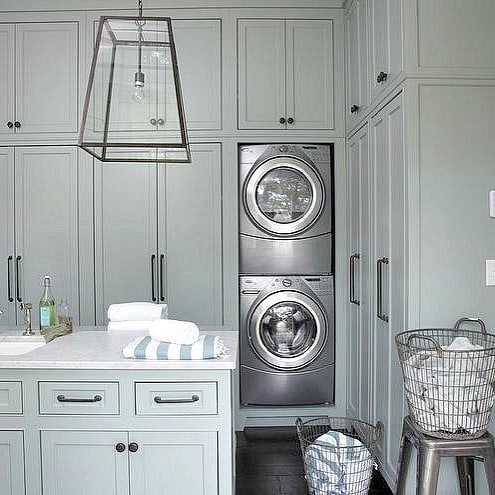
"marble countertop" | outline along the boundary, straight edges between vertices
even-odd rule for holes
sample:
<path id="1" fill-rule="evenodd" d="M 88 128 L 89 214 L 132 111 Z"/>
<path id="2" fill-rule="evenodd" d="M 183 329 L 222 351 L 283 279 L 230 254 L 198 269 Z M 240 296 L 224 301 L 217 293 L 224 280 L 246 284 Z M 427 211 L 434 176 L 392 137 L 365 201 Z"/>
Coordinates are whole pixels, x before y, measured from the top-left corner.
<path id="1" fill-rule="evenodd" d="M 122 352 L 123 347 L 137 337 L 146 333 L 141 331 L 106 331 L 106 327 L 76 327 L 72 333 L 63 337 L 59 337 L 40 347 L 24 354 L 16 355 L 0 355 L 0 368 L 61 369 L 109 369 L 164 370 L 204 370 L 235 369 L 237 360 L 238 338 L 238 333 L 234 331 L 214 330 L 210 327 L 205 331 L 201 330 L 200 334 L 218 335 L 227 347 L 229 352 L 228 356 L 224 358 L 197 360 L 157 360 L 127 359 L 123 357 Z M 21 336 L 22 330 L 0 330 L 0 336 Z M 32 337 L 25 337 L 25 339 L 41 340 L 40 334 Z"/>

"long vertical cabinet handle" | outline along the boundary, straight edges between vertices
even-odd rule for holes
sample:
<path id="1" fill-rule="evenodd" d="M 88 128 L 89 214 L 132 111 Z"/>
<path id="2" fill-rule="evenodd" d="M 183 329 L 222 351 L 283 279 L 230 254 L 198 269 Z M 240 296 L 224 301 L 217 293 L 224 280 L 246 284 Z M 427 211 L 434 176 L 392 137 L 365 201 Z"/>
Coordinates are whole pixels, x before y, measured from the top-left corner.
<path id="1" fill-rule="evenodd" d="M 11 269 L 13 258 L 13 256 L 8 256 L 7 263 L 7 272 L 8 278 L 7 276 L 8 294 L 8 301 L 13 303 L 14 299 L 12 296 L 11 279 Z"/>
<path id="2" fill-rule="evenodd" d="M 162 303 L 165 300 L 163 286 L 164 286 L 163 279 L 163 270 L 164 254 L 160 254 L 159 269 L 159 298 Z"/>
<path id="3" fill-rule="evenodd" d="M 151 258 L 151 289 L 152 301 L 156 303 L 155 288 L 155 263 L 156 255 L 152 253 Z"/>
<path id="4" fill-rule="evenodd" d="M 356 261 L 360 259 L 359 253 L 355 253 L 350 256 L 349 262 L 350 280 L 350 293 L 349 298 L 351 303 L 358 305 L 360 305 L 360 301 L 355 298 L 355 267 Z"/>
<path id="5" fill-rule="evenodd" d="M 382 284 L 383 277 L 382 268 L 384 264 L 388 264 L 390 260 L 386 257 L 382 257 L 377 260 L 377 317 L 386 322 L 390 321 L 388 315 L 383 313 L 383 302 L 382 298 L 383 294 L 382 295 L 383 282 Z"/>
<path id="6" fill-rule="evenodd" d="M 22 302 L 22 298 L 20 294 L 21 293 L 20 286 L 20 280 L 19 276 L 20 268 L 20 262 L 22 258 L 19 254 L 16 258 L 16 298 L 18 302 Z"/>

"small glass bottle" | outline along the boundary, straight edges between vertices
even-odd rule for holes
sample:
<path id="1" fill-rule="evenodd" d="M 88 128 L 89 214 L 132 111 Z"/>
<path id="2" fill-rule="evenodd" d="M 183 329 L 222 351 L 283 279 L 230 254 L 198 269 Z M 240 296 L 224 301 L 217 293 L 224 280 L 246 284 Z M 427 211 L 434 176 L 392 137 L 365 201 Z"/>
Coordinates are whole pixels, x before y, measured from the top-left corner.
<path id="1" fill-rule="evenodd" d="M 52 293 L 51 288 L 51 278 L 46 274 L 43 280 L 43 287 L 44 287 L 42 296 L 39 302 L 39 318 L 40 330 L 55 325 L 57 322 L 55 304 L 55 300 Z"/>
<path id="2" fill-rule="evenodd" d="M 67 300 L 68 299 L 62 298 L 59 306 L 58 313 L 58 320 L 59 324 L 65 324 L 69 331 L 72 331 L 72 319 L 70 315 L 69 306 Z"/>

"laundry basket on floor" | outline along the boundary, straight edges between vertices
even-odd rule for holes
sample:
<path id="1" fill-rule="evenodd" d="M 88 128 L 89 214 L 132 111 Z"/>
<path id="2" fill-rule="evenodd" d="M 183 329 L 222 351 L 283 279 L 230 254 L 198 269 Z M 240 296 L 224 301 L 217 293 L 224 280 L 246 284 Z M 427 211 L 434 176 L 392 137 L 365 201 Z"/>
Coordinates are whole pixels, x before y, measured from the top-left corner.
<path id="1" fill-rule="evenodd" d="M 318 417 L 304 422 L 300 417 L 296 421 L 296 429 L 302 452 L 305 474 L 310 495 L 363 495 L 368 494 L 374 467 L 376 467 L 375 459 L 373 454 L 375 445 L 381 434 L 382 428 L 380 423 L 375 426 L 359 420 L 336 417 Z"/>
<path id="2" fill-rule="evenodd" d="M 402 332 L 396 336 L 396 344 L 403 373 L 405 393 L 410 415 L 418 429 L 428 435 L 439 438 L 460 440 L 480 437 L 486 432 L 495 398 L 495 335 L 487 333 L 481 320 L 473 320 L 480 322 L 481 331 L 461 329 L 457 323 L 455 329 L 421 329 Z"/>

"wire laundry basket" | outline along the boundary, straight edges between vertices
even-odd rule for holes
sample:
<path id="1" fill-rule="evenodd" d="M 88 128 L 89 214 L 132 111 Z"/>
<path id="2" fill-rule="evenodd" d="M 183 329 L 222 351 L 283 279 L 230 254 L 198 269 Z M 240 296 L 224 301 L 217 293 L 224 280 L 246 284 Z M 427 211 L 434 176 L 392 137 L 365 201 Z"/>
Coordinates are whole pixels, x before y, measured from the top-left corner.
<path id="1" fill-rule="evenodd" d="M 376 466 L 374 454 L 374 448 L 381 435 L 382 427 L 380 422 L 375 426 L 360 420 L 338 417 L 319 417 L 304 422 L 300 417 L 296 421 L 296 429 L 303 457 L 305 475 L 310 495 L 363 495 L 368 494 L 373 471 Z"/>
<path id="2" fill-rule="evenodd" d="M 417 428 L 424 433 L 437 438 L 461 440 L 479 437 L 486 433 L 495 399 L 495 335 L 487 333 L 482 321 L 468 318 L 463 318 L 458 321 L 453 329 L 420 329 L 401 332 L 395 338 L 404 380 L 405 393 L 410 415 Z M 465 321 L 478 322 L 482 331 L 461 329 L 460 324 Z"/>

